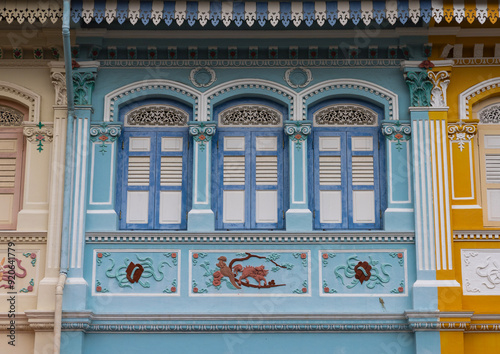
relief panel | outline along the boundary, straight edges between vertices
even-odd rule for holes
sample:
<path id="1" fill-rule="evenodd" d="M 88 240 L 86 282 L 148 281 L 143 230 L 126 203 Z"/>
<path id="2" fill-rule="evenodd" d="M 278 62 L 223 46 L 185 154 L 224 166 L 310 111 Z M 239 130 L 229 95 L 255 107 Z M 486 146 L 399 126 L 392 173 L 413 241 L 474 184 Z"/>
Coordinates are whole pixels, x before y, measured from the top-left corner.
<path id="1" fill-rule="evenodd" d="M 500 295 L 500 250 L 486 249 L 461 249 L 462 277 L 463 295 Z"/>
<path id="2" fill-rule="evenodd" d="M 380 296 L 408 296 L 406 250 L 329 250 L 319 250 L 319 256 L 320 296 L 365 296 L 369 297 Z"/>
<path id="3" fill-rule="evenodd" d="M 180 250 L 149 250 L 140 249 L 136 250 L 94 250 L 93 259 L 93 264 L 92 295 L 96 296 L 103 295 L 126 296 L 179 296 L 180 290 Z"/>
<path id="4" fill-rule="evenodd" d="M 5 250 L 0 250 L 0 295 L 3 295 L 14 292 L 18 295 L 23 294 L 33 295 L 37 294 L 38 275 L 40 250 L 23 250 L 8 248 L 6 246 Z"/>
<path id="5" fill-rule="evenodd" d="M 189 252 L 190 266 L 190 296 L 234 296 L 238 297 L 247 296 L 311 296 L 310 275 L 310 251 L 289 250 L 192 250 Z"/>

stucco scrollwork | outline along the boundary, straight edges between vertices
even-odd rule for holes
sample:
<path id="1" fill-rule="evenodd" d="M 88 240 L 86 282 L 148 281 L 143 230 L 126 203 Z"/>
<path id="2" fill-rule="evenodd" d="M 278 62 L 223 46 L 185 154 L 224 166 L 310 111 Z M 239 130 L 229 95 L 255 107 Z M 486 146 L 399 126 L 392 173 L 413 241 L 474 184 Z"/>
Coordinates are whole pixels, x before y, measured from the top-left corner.
<path id="1" fill-rule="evenodd" d="M 370 109 L 360 105 L 350 104 L 336 104 L 328 106 L 317 111 L 314 115 L 314 122 L 318 125 L 375 125 L 377 122 L 377 113 Z"/>
<path id="2" fill-rule="evenodd" d="M 1 106 L 0 104 L 0 126 L 19 126 L 22 124 L 24 116 L 22 112 L 6 106 Z"/>
<path id="3" fill-rule="evenodd" d="M 146 105 L 133 110 L 126 114 L 125 119 L 126 125 L 131 126 L 186 126 L 189 118 L 189 114 L 181 109 L 168 105 Z"/>
<path id="4" fill-rule="evenodd" d="M 225 126 L 236 126 L 240 125 L 247 126 L 277 126 L 282 124 L 282 114 L 277 110 L 266 106 L 253 104 L 247 104 L 245 105 L 241 105 L 229 108 L 220 113 L 219 120 L 220 125 Z"/>
<path id="5" fill-rule="evenodd" d="M 465 123 L 461 121 L 457 123 L 449 123 L 448 128 L 448 137 L 452 143 L 458 143 L 458 147 L 460 151 L 463 151 L 465 144 L 471 141 L 474 137 L 477 131 L 477 122 L 469 122 Z"/>
<path id="6" fill-rule="evenodd" d="M 450 82 L 449 75 L 448 71 L 443 71 L 437 72 L 429 71 L 428 76 L 432 83 L 433 83 L 433 87 L 431 91 L 431 107 L 447 107 L 447 98 L 446 94 L 447 92 L 447 88 Z"/>
<path id="7" fill-rule="evenodd" d="M 55 105 L 59 105 L 58 106 L 67 104 L 67 97 L 66 80 L 66 76 L 64 72 L 54 72 L 51 74 L 52 84 L 54 85 L 55 93 Z"/>

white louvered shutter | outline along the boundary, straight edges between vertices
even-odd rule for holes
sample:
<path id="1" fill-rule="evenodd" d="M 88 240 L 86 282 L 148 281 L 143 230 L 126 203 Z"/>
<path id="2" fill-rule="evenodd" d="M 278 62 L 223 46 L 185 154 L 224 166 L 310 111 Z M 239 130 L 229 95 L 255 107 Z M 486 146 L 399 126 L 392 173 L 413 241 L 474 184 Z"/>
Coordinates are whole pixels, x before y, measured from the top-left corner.
<path id="1" fill-rule="evenodd" d="M 485 133 L 481 132 L 482 140 L 484 151 L 481 158 L 483 159 L 485 188 L 487 208 L 487 220 L 494 223 L 493 225 L 500 224 L 500 134 Z"/>
<path id="2" fill-rule="evenodd" d="M 315 227 L 319 229 L 347 228 L 347 172 L 345 151 L 346 149 L 345 132 L 316 132 L 314 138 L 314 149 L 315 153 L 314 160 L 315 172 L 314 170 L 315 182 L 315 208 L 316 212 L 315 221 Z"/>
<path id="3" fill-rule="evenodd" d="M 154 176 L 153 172 L 155 163 L 154 159 L 155 139 L 155 134 L 129 132 L 125 132 L 123 136 L 124 142 L 124 151 L 126 158 L 123 159 L 125 177 L 124 181 L 125 185 L 122 196 L 122 207 L 121 224 L 122 228 L 143 229 L 149 229 L 153 227 Z"/>
<path id="4" fill-rule="evenodd" d="M 251 133 L 252 151 L 252 169 L 251 167 L 252 191 L 251 211 L 252 219 L 252 228 L 259 229 L 278 229 L 282 227 L 283 222 L 282 191 L 283 185 L 281 176 L 283 163 L 282 162 L 282 133 L 278 134 L 274 133 L 257 131 Z"/>
<path id="5" fill-rule="evenodd" d="M 23 138 L 22 133 L 4 133 L 0 135 L 0 229 L 15 229 L 17 220 L 17 213 L 19 209 L 19 204 L 21 184 L 21 177 Z"/>
<path id="6" fill-rule="evenodd" d="M 250 222 L 249 209 L 248 205 L 250 200 L 249 196 L 250 188 L 249 168 L 250 160 L 250 140 L 248 134 L 240 134 L 219 132 L 218 154 L 219 186 L 214 188 L 217 188 L 219 204 L 217 222 L 219 228 L 226 229 L 240 229 L 249 228 Z"/>
<path id="7" fill-rule="evenodd" d="M 158 133 L 157 138 L 157 166 L 160 166 L 155 171 L 156 176 L 155 229 L 184 229 L 186 226 L 187 178 L 187 133 L 182 133 Z"/>
<path id="8" fill-rule="evenodd" d="M 380 221 L 380 215 L 377 215 L 380 201 L 378 183 L 378 136 L 375 130 L 364 132 L 360 129 L 354 129 L 351 131 L 347 132 L 348 170 L 349 186 L 348 190 L 349 208 L 349 228 L 378 228 Z"/>

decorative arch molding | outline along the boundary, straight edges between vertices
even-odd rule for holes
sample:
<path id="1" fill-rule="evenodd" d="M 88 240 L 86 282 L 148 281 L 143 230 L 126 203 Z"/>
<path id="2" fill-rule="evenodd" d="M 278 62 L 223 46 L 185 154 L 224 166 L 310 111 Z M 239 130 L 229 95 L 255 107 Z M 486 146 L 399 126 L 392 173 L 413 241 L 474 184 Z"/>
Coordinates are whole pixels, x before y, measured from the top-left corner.
<path id="1" fill-rule="evenodd" d="M 117 116 L 118 108 L 126 103 L 139 98 L 146 98 L 152 96 L 165 96 L 176 98 L 189 105 L 193 106 L 193 114 L 195 121 L 198 116 L 199 108 L 199 104 L 201 100 L 201 93 L 186 85 L 175 81 L 157 79 L 159 80 L 147 80 L 135 82 L 121 87 L 111 92 L 105 96 L 104 109 L 104 122 L 113 122 Z"/>
<path id="2" fill-rule="evenodd" d="M 6 98 L 16 102 L 22 104 L 28 108 L 28 112 L 29 122 L 35 124 L 40 123 L 40 96 L 34 92 L 28 89 L 18 85 L 3 81 L 0 81 L 0 98 Z"/>
<path id="3" fill-rule="evenodd" d="M 300 112 L 302 112 L 302 117 L 307 117 L 307 108 L 319 100 L 340 95 L 346 96 L 356 96 L 371 100 L 381 104 L 384 108 L 384 115 L 385 119 L 394 120 L 399 120 L 399 110 L 398 95 L 387 89 L 371 82 L 355 79 L 335 79 L 322 82 L 311 87 L 299 93 L 300 103 Z"/>
<path id="4" fill-rule="evenodd" d="M 298 96 L 296 92 L 282 85 L 271 81 L 256 79 L 239 79 L 224 83 L 204 92 L 202 106 L 200 112 L 206 112 L 206 116 L 201 116 L 201 120 L 212 121 L 212 114 L 214 106 L 226 99 L 244 94 L 250 94 L 262 97 L 276 100 L 288 107 L 289 118 L 296 121 L 295 112 L 300 112 L 297 110 Z"/>
<path id="5" fill-rule="evenodd" d="M 461 121 L 466 120 L 472 119 L 472 108 L 474 104 L 479 102 L 492 95 L 500 93 L 500 77 L 496 77 L 479 83 L 471 87 L 463 92 L 459 95 L 459 116 Z"/>

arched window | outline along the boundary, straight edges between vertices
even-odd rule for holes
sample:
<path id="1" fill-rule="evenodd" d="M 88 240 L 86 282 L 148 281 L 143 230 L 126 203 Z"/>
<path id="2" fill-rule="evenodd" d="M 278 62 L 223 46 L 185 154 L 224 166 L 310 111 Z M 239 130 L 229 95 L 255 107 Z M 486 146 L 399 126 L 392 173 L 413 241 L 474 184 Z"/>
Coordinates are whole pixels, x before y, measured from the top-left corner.
<path id="1" fill-rule="evenodd" d="M 284 158 L 283 121 L 287 119 L 287 108 L 269 100 L 259 99 L 232 100 L 215 108 L 215 114 L 218 124 L 218 142 L 213 154 L 215 174 L 214 172 L 213 194 L 216 198 L 216 223 L 218 229 L 282 229 L 284 225 L 284 209 L 287 199 L 284 174 L 285 163 Z"/>
<path id="2" fill-rule="evenodd" d="M 130 104 L 120 109 L 120 118 L 124 125 L 122 136 L 122 147 L 119 161 L 119 170 L 122 174 L 118 191 L 120 214 L 120 228 L 125 229 L 186 229 L 189 187 L 189 157 L 188 122 L 192 117 L 192 108 L 176 101 L 153 99 L 148 99 Z"/>
<path id="3" fill-rule="evenodd" d="M 316 229 L 375 229 L 380 228 L 380 215 L 381 205 L 380 180 L 379 176 L 380 164 L 379 124 L 383 114 L 379 107 L 363 102 L 345 99 L 324 101 L 309 108 L 309 119 L 313 121 L 313 157 L 312 161 L 314 198 L 314 217 Z"/>
<path id="4" fill-rule="evenodd" d="M 15 229 L 17 222 L 17 214 L 20 209 L 21 191 L 22 183 L 24 142 L 22 130 L 22 124 L 28 115 L 28 109 L 23 106 L 7 100 L 0 100 L 0 229 Z"/>

